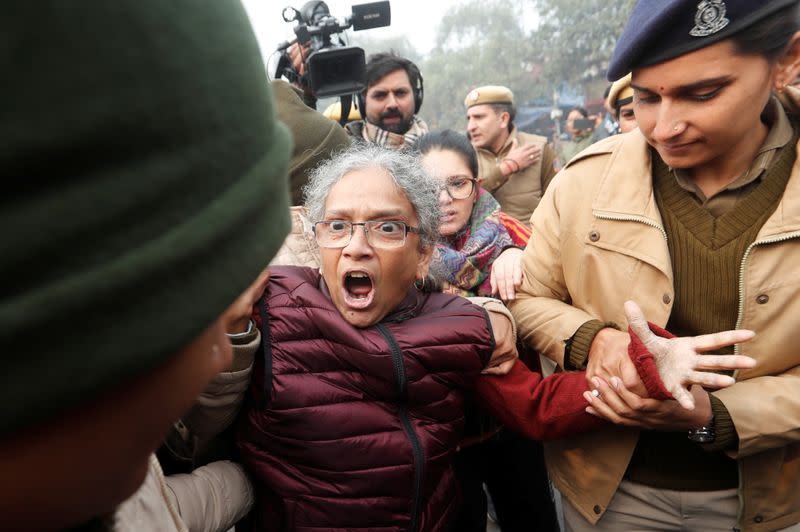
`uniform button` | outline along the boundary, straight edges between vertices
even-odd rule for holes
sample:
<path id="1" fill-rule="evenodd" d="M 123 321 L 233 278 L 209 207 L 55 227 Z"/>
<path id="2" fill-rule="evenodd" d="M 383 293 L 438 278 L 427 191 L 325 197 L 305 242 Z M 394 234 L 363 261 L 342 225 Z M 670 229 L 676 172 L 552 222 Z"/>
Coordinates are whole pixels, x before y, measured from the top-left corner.
<path id="1" fill-rule="evenodd" d="M 757 296 L 756 300 L 758 304 L 766 304 L 769 300 L 769 296 L 766 294 L 761 294 Z"/>
<path id="2" fill-rule="evenodd" d="M 593 508 L 594 513 L 599 515 L 602 511 L 602 510 L 601 506 L 597 505 L 596 504 Z"/>
<path id="3" fill-rule="evenodd" d="M 757 515 L 754 517 L 754 521 L 757 523 L 759 523 L 763 522 L 763 516 L 759 515 Z"/>
<path id="4" fill-rule="evenodd" d="M 662 300 L 664 304 L 670 304 L 671 300 L 671 297 L 669 293 L 664 293 L 662 297 Z"/>
<path id="5" fill-rule="evenodd" d="M 595 231 L 594 230 L 589 233 L 589 237 L 590 241 L 595 242 L 597 242 L 600 238 L 600 233 L 597 231 Z"/>

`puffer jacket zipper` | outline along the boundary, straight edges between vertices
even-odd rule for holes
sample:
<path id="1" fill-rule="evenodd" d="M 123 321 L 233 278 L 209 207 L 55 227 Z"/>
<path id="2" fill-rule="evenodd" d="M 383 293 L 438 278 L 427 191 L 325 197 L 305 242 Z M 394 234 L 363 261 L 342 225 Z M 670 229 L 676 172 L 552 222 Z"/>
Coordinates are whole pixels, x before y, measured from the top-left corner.
<path id="1" fill-rule="evenodd" d="M 379 324 L 375 326 L 387 342 L 392 355 L 394 375 L 398 393 L 398 414 L 412 447 L 414 462 L 414 480 L 410 532 L 417 532 L 419 524 L 419 516 L 421 509 L 421 493 L 424 475 L 424 454 L 418 437 L 411 422 L 407 407 L 408 391 L 408 384 L 401 350 L 394 337 L 385 325 Z"/>

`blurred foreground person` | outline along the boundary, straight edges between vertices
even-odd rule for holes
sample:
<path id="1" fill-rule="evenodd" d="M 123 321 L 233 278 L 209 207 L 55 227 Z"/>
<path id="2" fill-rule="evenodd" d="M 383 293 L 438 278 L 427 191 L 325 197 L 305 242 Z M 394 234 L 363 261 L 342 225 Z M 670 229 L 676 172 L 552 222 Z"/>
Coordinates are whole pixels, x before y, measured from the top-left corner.
<path id="1" fill-rule="evenodd" d="M 544 137 L 518 131 L 514 123 L 516 112 L 512 90 L 502 86 L 484 86 L 472 90 L 466 97 L 464 103 L 467 110 L 467 129 L 469 138 L 477 153 L 479 168 L 478 177 L 482 178 L 482 186 L 495 197 L 503 211 L 529 227 L 530 217 L 555 173 L 555 153 Z"/>
<path id="2" fill-rule="evenodd" d="M 523 258 L 524 282 L 512 310 L 526 342 L 567 369 L 587 368 L 587 378 L 600 377 L 599 397 L 592 399 L 592 412 L 621 426 L 547 445 L 548 470 L 564 498 L 567 530 L 743 530 L 752 531 L 797 530 L 800 519 L 800 358 L 795 335 L 800 324 L 800 283 L 796 282 L 800 251 L 800 178 L 796 167 L 800 94 L 788 86 L 800 69 L 800 41 L 797 0 L 740 0 L 734 1 L 644 0 L 635 5 L 609 66 L 608 78 L 617 79 L 631 71 L 638 131 L 606 139 L 571 161 L 554 182 L 534 215 L 532 238 Z M 637 398 L 641 388 L 628 356 L 629 335 L 617 329 L 623 320 L 623 302 L 631 297 L 641 304 L 648 319 L 681 338 L 742 326 L 758 333 L 752 342 L 716 352 L 746 352 L 758 360 L 756 368 L 736 372 L 734 386 L 711 393 L 698 386 L 691 390 L 696 406 L 692 411 L 677 408 L 676 402 Z M 663 340 L 653 340 L 650 350 L 658 350 Z"/>
<path id="3" fill-rule="evenodd" d="M 289 177 L 291 196 L 291 205 L 303 204 L 302 190 L 308 181 L 308 175 L 314 167 L 337 152 L 344 149 L 350 145 L 350 138 L 340 125 L 305 104 L 302 98 L 302 91 L 282 80 L 273 80 L 271 86 L 275 100 L 278 119 L 288 127 L 292 137 L 294 147 L 289 169 Z"/>
<path id="4" fill-rule="evenodd" d="M 286 129 L 277 125 L 260 54 L 242 6 L 234 0 L 209 3 L 124 1 L 114 2 L 12 2 L 0 23 L 0 60 L 5 74 L 0 167 L 6 185 L 0 210 L 3 227 L 0 264 L 4 286 L 0 293 L 0 343 L 5 358 L 0 385 L 0 526 L 5 530 L 186 530 L 187 509 L 198 508 L 202 530 L 226 529 L 247 510 L 249 484 L 240 467 L 228 462 L 179 486 L 168 485 L 153 454 L 174 421 L 187 411 L 208 382 L 232 363 L 223 313 L 264 268 L 288 229 L 287 161 L 291 146 Z"/>
<path id="5" fill-rule="evenodd" d="M 238 438 L 242 459 L 253 477 L 258 496 L 253 523 L 254 529 L 303 530 L 359 529 L 432 531 L 449 530 L 461 503 L 452 468 L 453 455 L 463 436 L 466 397 L 471 394 L 508 426 L 530 438 L 560 438 L 593 428 L 600 420 L 583 411 L 588 402 L 580 395 L 589 388 L 582 373 L 563 373 L 544 379 L 516 361 L 513 322 L 503 314 L 488 311 L 458 296 L 422 291 L 414 285 L 428 273 L 440 222 L 437 188 L 413 155 L 364 144 L 343 153 L 316 169 L 306 190 L 306 203 L 321 261 L 321 267 L 272 266 L 268 289 L 254 311 L 264 346 L 253 367 L 253 381 Z M 666 364 L 690 366 L 688 354 L 674 352 L 655 362 L 659 368 Z M 656 365 L 639 362 L 645 381 L 659 381 Z M 666 379 L 664 386 L 679 392 L 688 373 Z"/>

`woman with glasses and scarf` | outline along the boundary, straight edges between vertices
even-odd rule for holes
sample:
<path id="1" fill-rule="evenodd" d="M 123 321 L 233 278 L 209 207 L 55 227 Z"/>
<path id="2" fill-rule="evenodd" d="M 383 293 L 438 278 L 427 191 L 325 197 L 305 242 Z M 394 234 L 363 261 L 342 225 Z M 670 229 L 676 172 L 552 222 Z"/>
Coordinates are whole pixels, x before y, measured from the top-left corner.
<path id="1" fill-rule="evenodd" d="M 492 195 L 479 185 L 477 156 L 467 137 L 451 130 L 430 132 L 419 139 L 418 148 L 425 171 L 436 181 L 441 215 L 439 229 L 440 239 L 433 257 L 431 279 L 437 279 L 440 291 L 466 296 L 494 296 L 506 300 L 514 299 L 516 289 L 521 283 L 520 255 L 530 236 L 530 229 L 515 219 L 501 212 L 499 204 Z"/>

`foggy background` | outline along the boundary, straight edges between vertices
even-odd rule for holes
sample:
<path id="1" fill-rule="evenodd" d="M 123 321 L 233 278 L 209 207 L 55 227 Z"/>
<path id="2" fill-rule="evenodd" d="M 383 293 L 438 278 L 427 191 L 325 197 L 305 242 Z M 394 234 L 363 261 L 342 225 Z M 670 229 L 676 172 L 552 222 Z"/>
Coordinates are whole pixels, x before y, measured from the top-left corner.
<path id="1" fill-rule="evenodd" d="M 391 26 L 357 32 L 347 30 L 349 44 L 361 46 L 367 54 L 391 50 L 414 61 L 420 68 L 424 79 L 424 102 L 419 115 L 434 129 L 448 127 L 460 130 L 465 128 L 464 98 L 471 89 L 486 84 L 506 85 L 514 92 L 518 110 L 517 125 L 523 130 L 549 134 L 553 127 L 548 113 L 555 105 L 565 109 L 575 105 L 586 105 L 592 112 L 601 110 L 603 92 L 607 86 L 605 71 L 616 40 L 635 0 L 392 0 Z M 300 10 L 305 2 L 274 0 L 244 0 L 266 62 L 275 61 L 275 49 L 280 42 L 294 38 L 293 23 L 284 22 L 281 13 L 287 5 Z M 340 20 L 350 15 L 352 5 L 362 1 L 326 0 L 331 14 Z"/>

